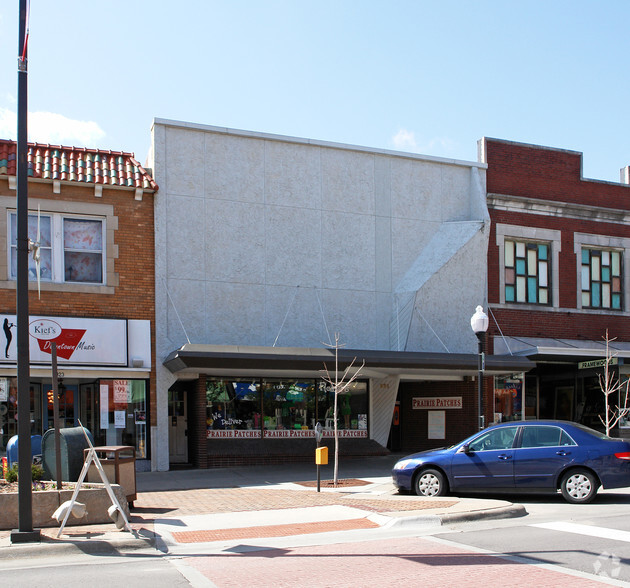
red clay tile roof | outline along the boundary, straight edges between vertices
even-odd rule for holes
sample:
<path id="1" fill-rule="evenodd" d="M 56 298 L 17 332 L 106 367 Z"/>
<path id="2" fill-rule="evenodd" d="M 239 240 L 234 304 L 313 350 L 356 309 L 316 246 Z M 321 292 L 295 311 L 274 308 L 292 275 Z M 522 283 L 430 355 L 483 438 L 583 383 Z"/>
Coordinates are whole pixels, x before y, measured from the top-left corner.
<path id="1" fill-rule="evenodd" d="M 154 191 L 159 188 L 153 179 L 134 157 L 133 153 L 62 146 L 29 142 L 28 157 L 28 176 L 37 179 L 80 182 Z M 0 175 L 16 176 L 16 155 L 17 145 L 15 141 L 0 139 Z"/>

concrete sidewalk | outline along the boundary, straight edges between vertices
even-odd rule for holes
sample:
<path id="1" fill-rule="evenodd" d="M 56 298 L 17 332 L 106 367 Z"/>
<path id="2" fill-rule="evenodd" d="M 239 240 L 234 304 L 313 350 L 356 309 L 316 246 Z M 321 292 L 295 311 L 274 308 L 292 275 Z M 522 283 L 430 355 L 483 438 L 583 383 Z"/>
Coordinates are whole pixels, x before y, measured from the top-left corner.
<path id="1" fill-rule="evenodd" d="M 167 472 L 137 473 L 138 498 L 135 503 L 130 522 L 136 536 L 111 524 L 84 526 L 67 526 L 59 539 L 57 527 L 41 529 L 41 543 L 10 544 L 10 531 L 0 531 L 0 559 L 76 551 L 90 553 L 114 553 L 137 549 L 158 549 L 166 553 L 177 545 L 297 535 L 404 525 L 440 525 L 482 518 L 508 518 L 526 514 L 524 507 L 503 500 L 451 497 L 425 498 L 398 494 L 391 482 L 390 469 L 399 456 L 390 455 L 342 461 L 339 467 L 339 488 L 329 488 L 327 482 L 333 478 L 332 465 L 322 466 L 320 492 L 316 490 L 317 470 L 313 464 L 292 464 L 200 470 L 174 470 Z"/>

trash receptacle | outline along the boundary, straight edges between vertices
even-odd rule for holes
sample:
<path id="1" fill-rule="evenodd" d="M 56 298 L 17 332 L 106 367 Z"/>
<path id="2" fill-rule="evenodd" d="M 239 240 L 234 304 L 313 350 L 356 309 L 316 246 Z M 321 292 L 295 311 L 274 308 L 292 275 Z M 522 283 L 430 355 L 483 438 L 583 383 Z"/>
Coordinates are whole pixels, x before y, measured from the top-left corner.
<path id="1" fill-rule="evenodd" d="M 60 428 L 61 469 L 62 481 L 78 481 L 84 462 L 84 450 L 88 445 L 84 432 L 85 431 L 92 444 L 94 439 L 88 430 L 81 427 Z M 55 429 L 50 429 L 44 433 L 42 440 L 42 466 L 47 479 L 56 480 Z"/>
<path id="2" fill-rule="evenodd" d="M 134 446 L 99 446 L 94 448 L 95 452 L 104 471 L 109 483 L 120 485 L 127 499 L 129 506 L 133 508 L 133 503 L 137 497 L 136 489 L 135 450 Z M 102 482 L 101 476 L 94 461 L 88 470 L 87 479 L 88 482 Z M 87 458 L 89 449 L 84 450 L 84 459 Z"/>
<path id="3" fill-rule="evenodd" d="M 18 435 L 13 435 L 7 443 L 7 449 L 6 447 L 8 467 L 11 468 L 13 464 L 18 462 Z M 31 459 L 42 454 L 42 437 L 39 435 L 31 435 Z"/>

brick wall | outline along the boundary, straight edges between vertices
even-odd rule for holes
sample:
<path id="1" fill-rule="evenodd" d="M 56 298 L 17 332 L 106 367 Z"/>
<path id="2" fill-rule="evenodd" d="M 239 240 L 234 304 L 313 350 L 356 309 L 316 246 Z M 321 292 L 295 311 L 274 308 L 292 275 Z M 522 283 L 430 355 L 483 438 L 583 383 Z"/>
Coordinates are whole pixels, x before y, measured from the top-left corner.
<path id="1" fill-rule="evenodd" d="M 488 301 L 504 335 L 577 339 L 601 341 L 607 329 L 610 337 L 616 337 L 621 341 L 630 341 L 630 318 L 614 312 L 583 312 L 578 310 L 578 298 L 577 265 L 579 261 L 574 252 L 574 233 L 582 233 L 615 237 L 630 238 L 630 229 L 627 225 L 598 221 L 594 218 L 578 219 L 560 215 L 550 216 L 492 209 L 490 213 L 492 223 L 488 253 Z M 489 193 L 553 201 L 556 205 L 564 202 L 599 207 L 628 210 L 630 206 L 630 185 L 582 180 L 581 175 L 582 153 L 486 139 L 485 159 L 488 164 L 487 187 Z M 530 305 L 524 305 L 523 310 L 500 307 L 500 276 L 501 266 L 496 238 L 496 227 L 498 223 L 561 231 L 561 250 L 559 254 L 559 311 L 537 310 Z M 489 332 L 490 338 L 500 334 L 491 317 Z M 625 292 L 626 309 L 630 301 L 630 294 Z"/>
<path id="2" fill-rule="evenodd" d="M 578 203 L 627 210 L 630 206 L 630 186 L 582 179 L 582 154 L 578 152 L 486 139 L 485 144 L 485 161 L 488 165 L 487 180 L 487 192 L 492 193 L 514 195 L 553 201 Z"/>
<path id="3" fill-rule="evenodd" d="M 114 270 L 119 279 L 112 295 L 89 292 L 67 292 L 42 290 L 40 301 L 37 296 L 36 284 L 31 285 L 29 301 L 29 314 L 41 315 L 98 318 L 150 320 L 151 324 L 151 342 L 152 354 L 155 349 L 154 315 L 155 302 L 153 194 L 145 193 L 141 201 L 134 200 L 134 190 L 104 188 L 101 199 L 94 197 L 94 186 L 72 185 L 62 184 L 60 194 L 53 194 L 51 183 L 36 182 L 30 181 L 29 186 L 29 200 L 34 198 L 68 202 L 70 212 L 74 202 L 111 205 L 118 220 L 118 228 L 113 239 L 118 250 L 118 256 L 114 261 Z M 16 314 L 16 292 L 14 288 L 0 288 L 0 313 Z M 153 366 L 150 379 L 150 425 L 156 426 L 155 369 Z M 1 178 L 0 183 L 0 196 L 16 197 L 16 190 L 9 190 L 7 178 Z M 155 366 L 155 356 L 151 364 Z"/>
<path id="4" fill-rule="evenodd" d="M 478 427 L 478 383 L 474 380 L 454 382 L 435 382 L 401 383 L 399 389 L 401 428 L 401 451 L 405 452 L 420 451 L 437 447 L 447 446 L 463 440 L 467 436 L 474 433 Z M 445 439 L 428 439 L 428 409 L 412 409 L 412 398 L 417 397 L 462 397 L 462 409 L 445 409 Z M 486 377 L 484 381 L 484 415 L 492 414 L 492 378 Z M 486 424 L 490 423 L 486 415 Z"/>

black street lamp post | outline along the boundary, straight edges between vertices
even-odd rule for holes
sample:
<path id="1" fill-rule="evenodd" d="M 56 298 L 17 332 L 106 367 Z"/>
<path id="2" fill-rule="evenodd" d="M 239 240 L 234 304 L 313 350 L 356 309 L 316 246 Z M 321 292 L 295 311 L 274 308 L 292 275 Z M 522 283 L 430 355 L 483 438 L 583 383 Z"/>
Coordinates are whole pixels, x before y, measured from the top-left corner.
<path id="1" fill-rule="evenodd" d="M 478 339 L 478 406 L 479 430 L 484 429 L 483 400 L 483 377 L 485 366 L 485 359 L 483 346 L 485 335 L 489 325 L 489 321 L 488 317 L 483 311 L 482 306 L 477 306 L 475 314 L 471 317 L 471 327 Z"/>

